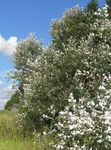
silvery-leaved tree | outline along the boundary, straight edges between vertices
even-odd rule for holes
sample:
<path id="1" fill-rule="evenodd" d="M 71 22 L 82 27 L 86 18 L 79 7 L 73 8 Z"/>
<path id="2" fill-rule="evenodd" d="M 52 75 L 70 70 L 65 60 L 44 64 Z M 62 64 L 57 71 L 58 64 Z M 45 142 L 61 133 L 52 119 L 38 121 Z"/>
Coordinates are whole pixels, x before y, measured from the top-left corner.
<path id="1" fill-rule="evenodd" d="M 13 59 L 15 66 L 16 71 L 17 69 L 18 75 L 18 80 L 25 80 L 26 76 L 28 75 L 28 71 L 31 70 L 30 67 L 30 62 L 32 62 L 37 61 L 37 60 L 41 54 L 43 50 L 42 47 L 41 43 L 37 40 L 34 34 L 30 33 L 27 39 L 23 40 L 20 41 L 17 46 L 16 51 L 14 55 Z M 17 77 L 16 75 L 15 77 Z"/>
<path id="2" fill-rule="evenodd" d="M 11 98 L 6 104 L 5 107 L 7 109 L 12 109 L 14 105 L 18 104 L 17 105 L 18 108 L 21 109 L 24 102 L 24 88 L 23 88 L 30 73 L 33 69 L 32 67 L 31 69 L 30 63 L 38 60 L 43 50 L 42 45 L 37 39 L 35 35 L 31 33 L 30 33 L 26 40 L 21 40 L 17 46 L 15 54 L 14 52 L 13 61 L 15 66 L 15 70 L 11 72 L 10 72 L 9 76 L 15 80 L 17 81 L 18 85 L 18 89 Z"/>

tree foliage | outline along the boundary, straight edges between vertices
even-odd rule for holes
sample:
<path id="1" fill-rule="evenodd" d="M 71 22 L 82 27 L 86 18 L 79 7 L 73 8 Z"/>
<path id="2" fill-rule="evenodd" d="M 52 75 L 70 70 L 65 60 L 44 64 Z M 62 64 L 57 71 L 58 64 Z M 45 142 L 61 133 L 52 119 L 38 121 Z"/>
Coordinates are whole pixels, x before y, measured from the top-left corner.
<path id="1" fill-rule="evenodd" d="M 111 148 L 109 136 L 110 132 L 108 132 L 109 124 L 104 124 L 104 115 L 109 111 L 110 113 L 111 103 L 110 101 L 111 95 L 110 96 L 111 83 L 111 23 L 109 9 L 109 5 L 99 9 L 96 0 L 92 0 L 87 6 L 87 8 L 83 9 L 76 7 L 69 10 L 58 20 L 55 20 L 52 24 L 51 33 L 52 37 L 52 41 L 47 49 L 42 48 L 41 44 L 36 39 L 32 37 L 25 41 L 23 41 L 18 45 L 17 50 L 15 54 L 15 68 L 14 77 L 19 81 L 22 86 L 22 94 L 23 110 L 19 117 L 21 123 L 24 127 L 32 130 L 39 129 L 38 126 L 42 127 L 47 124 L 51 127 L 55 124 L 59 126 L 60 124 L 56 122 L 58 120 L 64 123 L 61 129 L 62 134 L 66 136 L 66 139 L 60 138 L 59 142 L 63 141 L 65 143 L 62 145 L 63 149 L 67 149 L 71 150 L 71 145 L 74 150 L 83 149 L 89 149 L 100 150 L 100 146 L 98 143 L 101 134 L 104 141 L 99 141 L 102 145 L 102 150 L 108 150 L 108 146 Z M 81 131 L 79 135 L 78 127 L 73 130 L 74 132 L 78 131 L 78 133 L 72 135 L 72 130 L 67 130 L 68 132 L 65 131 L 65 127 L 69 127 L 70 123 L 78 122 L 78 117 L 80 120 L 85 119 L 84 121 L 91 121 L 91 127 L 87 122 L 83 122 L 83 124 L 79 124 Z M 73 103 L 75 109 L 69 108 L 68 102 L 67 100 L 70 94 L 71 92 L 76 103 Z M 67 108 L 67 113 L 61 119 L 60 112 L 65 113 Z M 68 114 L 72 114 L 75 120 L 68 122 L 71 116 Z M 89 130 L 94 124 L 94 130 Z M 81 140 L 81 133 L 85 136 Z M 72 137 L 73 139 L 72 143 L 70 142 Z M 79 111 L 83 112 L 82 116 Z M 69 139 L 68 134 L 71 137 Z M 75 145 L 72 145 L 73 141 Z M 58 149 L 62 149 L 60 146 Z M 95 131 L 95 134 L 92 133 Z M 92 106 L 94 103 L 94 107 Z"/>
<path id="2" fill-rule="evenodd" d="M 24 89 L 23 87 L 26 81 L 26 80 L 28 77 L 31 70 L 30 66 L 30 62 L 32 62 L 37 61 L 38 57 L 39 57 L 43 50 L 42 48 L 42 44 L 38 41 L 35 35 L 31 33 L 27 38 L 28 39 L 22 40 L 18 43 L 16 50 L 16 53 L 14 53 L 13 60 L 13 61 L 15 65 L 15 70 L 12 72 L 10 72 L 9 76 L 17 81 L 18 87 L 18 89 L 7 103 L 5 106 L 6 109 L 10 109 L 14 107 L 13 106 L 17 104 L 18 105 L 20 105 L 19 109 L 23 104 L 24 94 Z"/>
<path id="3" fill-rule="evenodd" d="M 88 11 L 92 13 L 96 12 L 98 9 L 98 0 L 92 0 L 90 1 L 92 2 L 88 3 L 87 8 Z"/>
<path id="4" fill-rule="evenodd" d="M 111 0 L 106 0 L 106 4 L 110 7 L 111 7 Z"/>

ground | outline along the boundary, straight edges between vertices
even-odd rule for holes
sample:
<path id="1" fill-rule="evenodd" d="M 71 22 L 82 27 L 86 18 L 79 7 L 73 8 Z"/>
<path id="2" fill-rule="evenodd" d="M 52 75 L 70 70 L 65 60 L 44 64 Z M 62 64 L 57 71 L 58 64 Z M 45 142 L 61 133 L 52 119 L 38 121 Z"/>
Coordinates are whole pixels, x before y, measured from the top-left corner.
<path id="1" fill-rule="evenodd" d="M 34 138 L 32 137 L 26 136 L 28 137 L 23 137 L 22 132 L 21 134 L 20 128 L 17 127 L 16 120 L 16 114 L 12 113 L 14 112 L 5 111 L 1 111 L 0 114 L 0 150 L 49 150 L 49 148 L 46 148 L 48 144 L 44 143 L 42 140 L 38 140 L 38 143 L 36 143 L 34 142 Z"/>

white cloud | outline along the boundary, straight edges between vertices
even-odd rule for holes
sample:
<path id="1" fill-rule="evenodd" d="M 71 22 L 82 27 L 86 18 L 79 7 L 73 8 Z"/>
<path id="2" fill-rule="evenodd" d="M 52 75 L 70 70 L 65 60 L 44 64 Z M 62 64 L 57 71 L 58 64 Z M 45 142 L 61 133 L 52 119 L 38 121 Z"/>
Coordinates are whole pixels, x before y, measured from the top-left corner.
<path id="1" fill-rule="evenodd" d="M 3 77 L 1 78 L 6 78 L 6 76 L 8 72 L 9 71 L 3 72 L 0 71 L 0 78 Z"/>
<path id="2" fill-rule="evenodd" d="M 0 34 L 0 52 L 4 53 L 5 54 L 10 56 L 13 55 L 13 54 L 16 50 L 17 42 L 17 37 L 13 36 L 12 36 L 7 40 L 2 36 Z"/>
<path id="3" fill-rule="evenodd" d="M 3 81 L 1 79 L 0 81 L 0 85 L 3 85 Z"/>
<path id="4" fill-rule="evenodd" d="M 10 84 L 0 90 L 0 110 L 3 109 L 3 108 L 5 104 L 11 97 L 15 92 L 17 89 L 18 88 L 13 88 L 13 86 L 14 85 Z"/>

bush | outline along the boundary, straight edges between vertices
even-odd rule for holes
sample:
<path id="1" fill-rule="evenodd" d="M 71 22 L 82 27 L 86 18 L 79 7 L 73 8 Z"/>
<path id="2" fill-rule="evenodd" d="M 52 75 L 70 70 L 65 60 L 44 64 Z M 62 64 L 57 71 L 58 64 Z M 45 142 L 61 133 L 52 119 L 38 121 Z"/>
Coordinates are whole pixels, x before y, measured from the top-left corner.
<path id="1" fill-rule="evenodd" d="M 53 146 L 58 150 L 62 150 L 60 149 L 67 150 L 84 150 L 88 149 L 101 150 L 110 150 L 111 148 L 111 133 L 110 135 L 111 127 L 110 119 L 111 111 L 111 103 L 109 97 L 111 97 L 110 89 L 109 91 L 104 88 L 100 87 L 99 97 L 97 95 L 96 100 L 90 99 L 90 96 L 85 97 L 81 97 L 78 101 L 74 98 L 72 92 L 70 95 L 68 100 L 69 104 L 70 105 L 66 106 L 64 110 L 59 113 L 58 119 L 58 123 L 56 125 L 55 123 L 55 128 L 54 132 L 58 135 L 57 138 L 56 144 Z M 104 95 L 103 93 L 104 90 Z"/>

